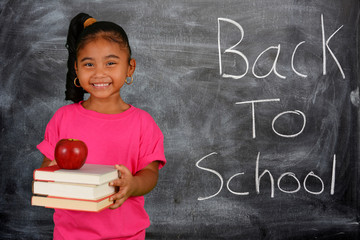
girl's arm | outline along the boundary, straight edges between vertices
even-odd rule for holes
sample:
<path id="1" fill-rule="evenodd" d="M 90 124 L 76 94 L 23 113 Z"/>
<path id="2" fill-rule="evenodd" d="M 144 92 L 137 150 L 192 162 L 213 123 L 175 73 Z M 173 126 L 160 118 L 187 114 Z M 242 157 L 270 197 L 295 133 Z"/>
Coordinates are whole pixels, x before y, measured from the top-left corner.
<path id="1" fill-rule="evenodd" d="M 44 157 L 43 161 L 40 167 L 43 168 L 41 167 L 46 167 L 55 165 L 57 164 L 55 160 L 53 160 L 53 161 L 49 159 L 46 157 Z"/>
<path id="2" fill-rule="evenodd" d="M 154 161 L 138 172 L 133 176 L 129 170 L 123 165 L 114 165 L 119 170 L 120 174 L 119 178 L 109 183 L 111 186 L 115 186 L 119 187 L 119 191 L 111 199 L 115 203 L 109 208 L 114 209 L 120 206 L 131 196 L 140 196 L 144 195 L 148 193 L 156 186 L 158 178 L 158 173 L 159 163 L 158 161 Z"/>

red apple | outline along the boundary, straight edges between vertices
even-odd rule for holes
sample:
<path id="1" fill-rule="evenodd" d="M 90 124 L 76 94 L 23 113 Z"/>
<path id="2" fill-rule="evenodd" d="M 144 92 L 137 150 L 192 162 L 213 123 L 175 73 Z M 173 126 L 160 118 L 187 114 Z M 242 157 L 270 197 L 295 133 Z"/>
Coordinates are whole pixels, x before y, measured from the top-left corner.
<path id="1" fill-rule="evenodd" d="M 75 139 L 61 139 L 56 145 L 54 154 L 55 158 L 56 161 L 59 167 L 63 169 L 77 169 L 81 168 L 84 164 L 86 160 L 88 152 L 87 146 L 86 145 L 83 141 Z"/>

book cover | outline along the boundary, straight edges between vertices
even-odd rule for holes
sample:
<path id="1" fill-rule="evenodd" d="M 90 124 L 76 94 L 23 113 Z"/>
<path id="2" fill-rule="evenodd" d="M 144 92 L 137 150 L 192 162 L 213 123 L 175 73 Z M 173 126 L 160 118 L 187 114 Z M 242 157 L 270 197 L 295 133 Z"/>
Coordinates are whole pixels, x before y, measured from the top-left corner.
<path id="1" fill-rule="evenodd" d="M 76 183 L 89 184 L 100 185 L 115 179 L 118 178 L 118 171 L 111 165 L 88 164 L 84 164 L 82 168 L 74 170 L 65 169 L 61 169 L 56 165 L 48 167 L 41 168 L 34 170 L 34 180 L 41 181 L 52 181 L 61 182 Z"/>
<path id="2" fill-rule="evenodd" d="M 59 182 L 33 181 L 33 193 L 40 195 L 46 195 L 58 197 L 71 198 L 84 199 L 93 200 L 101 198 L 109 195 L 115 193 L 115 186 L 109 186 L 108 182 L 100 185 L 86 184 Z"/>
<path id="3" fill-rule="evenodd" d="M 48 196 L 39 196 L 33 195 L 31 201 L 31 205 L 36 206 L 40 206 L 48 208 L 52 208 L 69 210 L 80 211 L 98 212 L 107 208 L 113 204 L 113 201 L 108 200 L 113 194 L 96 200 L 88 200 L 69 198 L 64 198 Z"/>

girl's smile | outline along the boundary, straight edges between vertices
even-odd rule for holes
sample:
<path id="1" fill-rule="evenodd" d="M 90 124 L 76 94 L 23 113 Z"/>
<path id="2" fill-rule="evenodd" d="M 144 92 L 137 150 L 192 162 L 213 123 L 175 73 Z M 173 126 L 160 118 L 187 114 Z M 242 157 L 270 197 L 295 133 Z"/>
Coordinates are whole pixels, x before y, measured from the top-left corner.
<path id="1" fill-rule="evenodd" d="M 104 88 L 108 87 L 111 83 L 93 83 L 92 85 L 96 88 Z"/>
<path id="2" fill-rule="evenodd" d="M 92 85 L 95 91 L 95 89 L 101 90 L 104 90 L 108 88 L 109 88 L 112 83 L 113 82 L 109 81 L 103 80 L 105 81 L 93 81 L 95 82 L 90 81 L 90 85 Z"/>

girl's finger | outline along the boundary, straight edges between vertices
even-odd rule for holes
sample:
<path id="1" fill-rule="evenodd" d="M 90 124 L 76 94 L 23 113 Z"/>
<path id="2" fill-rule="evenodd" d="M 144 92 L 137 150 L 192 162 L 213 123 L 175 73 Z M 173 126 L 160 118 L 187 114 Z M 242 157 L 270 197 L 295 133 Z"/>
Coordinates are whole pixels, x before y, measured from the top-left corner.
<path id="1" fill-rule="evenodd" d="M 108 184 L 111 186 L 121 186 L 122 181 L 120 179 L 116 179 L 112 181 Z"/>
<path id="2" fill-rule="evenodd" d="M 126 195 L 122 192 L 119 192 L 115 194 L 111 197 L 110 198 L 111 201 L 116 200 L 120 200 L 124 198 L 125 196 Z"/>
<path id="3" fill-rule="evenodd" d="M 112 209 L 115 209 L 121 206 L 124 202 L 124 201 L 120 199 L 121 200 L 117 200 L 113 202 L 115 203 L 108 208 Z"/>

